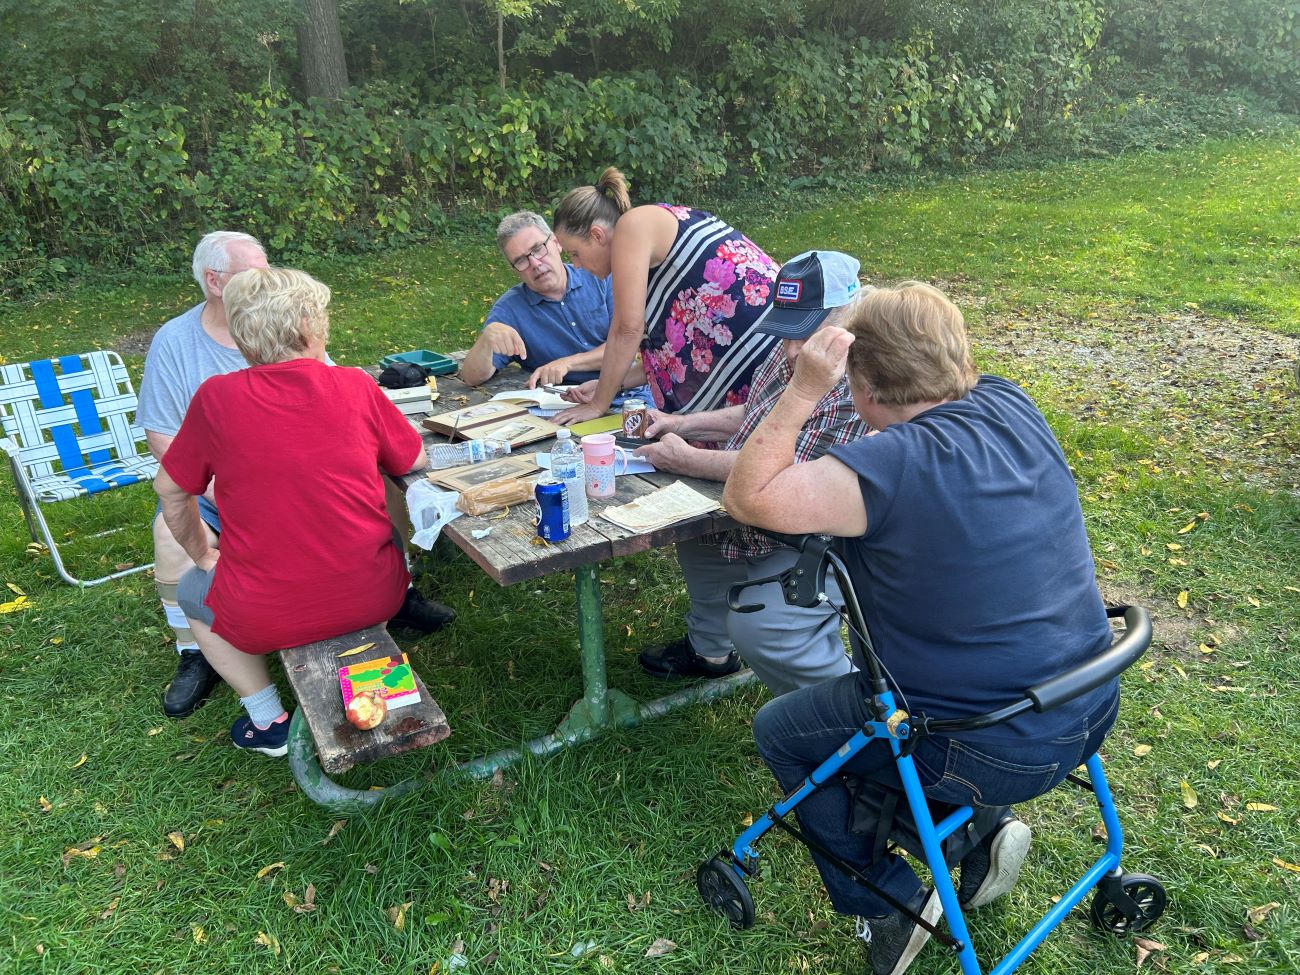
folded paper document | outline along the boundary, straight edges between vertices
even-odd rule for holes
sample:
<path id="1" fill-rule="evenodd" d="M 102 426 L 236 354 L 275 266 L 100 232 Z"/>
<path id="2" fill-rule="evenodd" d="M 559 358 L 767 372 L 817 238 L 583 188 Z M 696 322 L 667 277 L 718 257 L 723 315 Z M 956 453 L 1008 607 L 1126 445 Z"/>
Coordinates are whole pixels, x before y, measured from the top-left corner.
<path id="1" fill-rule="evenodd" d="M 717 502 L 695 491 L 679 481 L 636 500 L 620 506 L 605 509 L 602 513 L 603 518 L 628 530 L 640 533 L 648 532 L 707 513 L 720 507 Z"/>

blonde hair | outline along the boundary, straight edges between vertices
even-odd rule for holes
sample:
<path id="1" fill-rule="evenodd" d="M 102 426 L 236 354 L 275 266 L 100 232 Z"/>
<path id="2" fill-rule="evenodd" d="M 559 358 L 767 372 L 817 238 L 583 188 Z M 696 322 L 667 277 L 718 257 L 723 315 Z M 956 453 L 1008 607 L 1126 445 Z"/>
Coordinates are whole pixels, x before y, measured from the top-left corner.
<path id="1" fill-rule="evenodd" d="M 962 313 L 940 290 L 920 282 L 908 281 L 891 288 L 880 288 L 865 293 L 849 306 L 843 326 L 856 337 L 849 349 L 847 368 L 853 384 L 868 387 L 876 403 L 887 406 L 904 406 L 923 402 L 961 399 L 979 379 L 970 354 L 969 342 Z"/>
<path id="2" fill-rule="evenodd" d="M 253 268 L 233 275 L 223 291 L 223 301 L 231 336 L 249 364 L 270 364 L 300 357 L 312 341 L 318 338 L 323 342 L 328 340 L 328 315 L 326 310 L 331 297 L 330 289 L 303 271 L 284 268 Z"/>
<path id="3" fill-rule="evenodd" d="M 571 236 L 584 238 L 588 236 L 594 223 L 612 228 L 620 216 L 632 207 L 625 177 L 616 167 L 608 167 L 602 173 L 596 184 L 575 188 L 567 193 L 556 208 L 553 222 L 554 230 Z"/>

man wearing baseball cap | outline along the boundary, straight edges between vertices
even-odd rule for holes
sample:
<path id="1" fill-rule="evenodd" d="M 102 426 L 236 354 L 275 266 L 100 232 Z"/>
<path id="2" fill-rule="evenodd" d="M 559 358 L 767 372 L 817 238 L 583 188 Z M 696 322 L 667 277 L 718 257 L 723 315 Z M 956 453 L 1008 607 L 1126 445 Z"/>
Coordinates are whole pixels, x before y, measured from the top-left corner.
<path id="1" fill-rule="evenodd" d="M 764 603 L 764 610 L 733 614 L 726 603 L 729 589 L 734 583 L 777 574 L 793 564 L 798 554 L 744 525 L 724 533 L 677 544 L 676 551 L 692 601 L 685 636 L 669 644 L 642 650 L 638 660 L 653 677 L 721 677 L 739 671 L 741 656 L 776 696 L 854 670 L 844 650 L 837 613 L 828 606 L 842 602 L 837 587 L 828 579 L 829 603 L 812 609 L 786 605 L 777 583 L 747 591 L 747 600 Z M 663 471 L 725 481 L 743 443 L 776 403 L 792 377 L 794 363 L 805 341 L 823 325 L 834 322 L 860 291 L 857 259 L 836 251 L 809 251 L 788 261 L 778 274 L 773 307 L 754 328 L 784 340 L 755 372 L 747 403 L 695 414 L 650 413 L 647 434 L 659 440 L 635 451 Z M 799 435 L 795 451 L 796 463 L 821 457 L 834 445 L 854 441 L 869 432 L 855 410 L 846 381 L 842 381 L 821 399 Z M 694 446 L 687 441 L 726 441 L 722 450 Z"/>

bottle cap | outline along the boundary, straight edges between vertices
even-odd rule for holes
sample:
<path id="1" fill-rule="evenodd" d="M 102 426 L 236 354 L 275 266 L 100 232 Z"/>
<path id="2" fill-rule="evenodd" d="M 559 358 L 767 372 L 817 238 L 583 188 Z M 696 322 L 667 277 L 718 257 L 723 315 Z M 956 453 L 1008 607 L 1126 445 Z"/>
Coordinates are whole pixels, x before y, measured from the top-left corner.
<path id="1" fill-rule="evenodd" d="M 572 432 L 569 428 L 561 427 L 555 434 L 556 438 L 560 440 L 571 438 Z"/>

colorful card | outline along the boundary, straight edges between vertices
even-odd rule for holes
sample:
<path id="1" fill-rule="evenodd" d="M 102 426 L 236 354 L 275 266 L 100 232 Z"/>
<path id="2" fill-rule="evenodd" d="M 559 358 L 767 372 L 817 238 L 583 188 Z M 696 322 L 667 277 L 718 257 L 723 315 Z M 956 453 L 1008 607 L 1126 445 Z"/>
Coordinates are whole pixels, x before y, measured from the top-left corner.
<path id="1" fill-rule="evenodd" d="M 421 699 L 407 655 L 403 653 L 359 663 L 347 665 L 339 669 L 339 680 L 345 709 L 356 694 L 367 691 L 377 691 L 384 698 L 389 709 L 416 703 Z"/>

